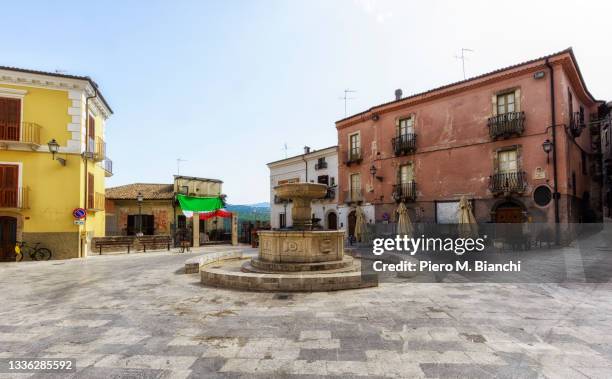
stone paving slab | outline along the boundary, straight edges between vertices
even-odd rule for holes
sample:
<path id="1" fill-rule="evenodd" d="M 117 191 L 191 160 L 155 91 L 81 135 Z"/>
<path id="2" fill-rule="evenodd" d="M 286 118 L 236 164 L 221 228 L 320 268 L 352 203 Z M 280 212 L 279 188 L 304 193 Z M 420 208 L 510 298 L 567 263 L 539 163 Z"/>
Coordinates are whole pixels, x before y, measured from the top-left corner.
<path id="1" fill-rule="evenodd" d="M 185 259 L 203 254 L 199 251 L 188 254 L 160 252 L 119 256 L 104 256 L 80 260 L 0 264 L 0 286 L 3 290 L 0 308 L 0 357 L 76 358 L 78 371 L 72 378 L 318 378 L 322 377 L 427 378 L 487 377 L 532 378 L 537 377 L 612 378 L 612 284 L 549 284 L 383 283 L 378 287 L 341 292 L 303 293 L 254 293 L 203 287 L 198 276 L 181 274 Z M 28 374 L 18 377 L 54 377 Z"/>

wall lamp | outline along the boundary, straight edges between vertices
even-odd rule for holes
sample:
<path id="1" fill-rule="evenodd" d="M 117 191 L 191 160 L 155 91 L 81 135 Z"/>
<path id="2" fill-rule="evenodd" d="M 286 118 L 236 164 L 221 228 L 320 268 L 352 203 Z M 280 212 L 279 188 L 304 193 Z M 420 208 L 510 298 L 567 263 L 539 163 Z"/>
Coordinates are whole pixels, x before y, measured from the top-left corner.
<path id="1" fill-rule="evenodd" d="M 547 139 L 542 143 L 542 147 L 544 151 L 547 155 L 547 164 L 549 164 L 549 154 L 552 150 L 554 146 L 553 142 L 552 142 L 548 139 Z"/>
<path id="2" fill-rule="evenodd" d="M 384 178 L 380 176 L 376 176 L 377 170 L 377 169 L 373 164 L 370 168 L 370 174 L 374 177 L 380 181 L 384 180 L 382 179 Z"/>
<path id="3" fill-rule="evenodd" d="M 59 143 L 54 139 L 52 139 L 52 140 L 48 142 L 48 146 L 49 150 L 52 154 L 52 158 L 53 160 L 57 160 L 60 164 L 60 165 L 65 166 L 67 161 L 63 158 L 54 156 L 59 152 Z"/>

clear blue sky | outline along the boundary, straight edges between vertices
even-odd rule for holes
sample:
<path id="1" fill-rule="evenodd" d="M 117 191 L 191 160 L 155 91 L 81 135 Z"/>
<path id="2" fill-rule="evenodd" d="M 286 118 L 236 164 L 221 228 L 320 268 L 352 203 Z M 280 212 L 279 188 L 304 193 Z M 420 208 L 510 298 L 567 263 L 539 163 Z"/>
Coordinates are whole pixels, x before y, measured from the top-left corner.
<path id="1" fill-rule="evenodd" d="M 186 1 L 144 2 L 22 1 L 3 3 L 3 33 L 0 64 L 92 76 L 116 112 L 107 125 L 108 151 L 114 162 L 115 176 L 107 181 L 107 186 L 136 182 L 169 182 L 176 171 L 176 157 L 188 160 L 181 165 L 181 174 L 222 179 L 230 203 L 251 203 L 269 200 L 269 174 L 265 163 L 284 158 L 283 143 L 288 143 L 290 155 L 299 154 L 303 145 L 320 148 L 336 144 L 334 122 L 345 114 L 341 99 L 343 88 L 358 90 L 349 106 L 349 114 L 392 99 L 394 88 L 402 88 L 406 95 L 462 79 L 460 63 L 454 57 L 463 46 L 474 50 L 466 64 L 468 77 L 573 46 L 590 91 L 599 99 L 612 100 L 608 19 L 612 11 L 610 2 L 572 2 L 514 1 L 507 6 L 489 1 L 446 1 L 409 3 L 404 1 Z"/>

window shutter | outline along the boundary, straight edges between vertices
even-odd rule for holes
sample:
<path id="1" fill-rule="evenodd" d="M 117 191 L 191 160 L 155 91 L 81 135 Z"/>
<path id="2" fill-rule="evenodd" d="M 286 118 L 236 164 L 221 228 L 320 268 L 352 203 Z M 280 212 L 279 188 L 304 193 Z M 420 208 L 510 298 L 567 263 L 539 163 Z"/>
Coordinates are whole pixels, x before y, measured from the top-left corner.
<path id="1" fill-rule="evenodd" d="M 495 151 L 493 154 L 493 162 L 494 174 L 500 173 L 499 172 L 499 151 Z"/>
<path id="2" fill-rule="evenodd" d="M 515 112 L 520 112 L 521 110 L 521 91 L 520 89 L 516 89 L 514 93 L 515 97 Z"/>
<path id="3" fill-rule="evenodd" d="M 89 138 L 94 139 L 95 139 L 95 119 L 93 116 L 89 115 L 89 130 L 88 135 L 89 133 Z"/>
<path id="4" fill-rule="evenodd" d="M 493 95 L 492 98 L 492 115 L 495 116 L 497 115 L 497 95 Z"/>
<path id="5" fill-rule="evenodd" d="M 94 175 L 90 173 L 88 175 L 88 184 L 87 191 L 88 197 L 87 201 L 88 205 L 88 208 L 92 209 L 94 206 Z"/>

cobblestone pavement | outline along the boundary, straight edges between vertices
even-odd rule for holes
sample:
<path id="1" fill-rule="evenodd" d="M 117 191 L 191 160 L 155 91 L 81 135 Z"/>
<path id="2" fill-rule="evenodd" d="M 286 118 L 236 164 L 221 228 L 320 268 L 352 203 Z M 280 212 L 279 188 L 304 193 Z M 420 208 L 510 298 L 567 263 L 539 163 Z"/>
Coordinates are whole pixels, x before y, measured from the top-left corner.
<path id="1" fill-rule="evenodd" d="M 340 292 L 299 294 L 249 293 L 202 287 L 198 275 L 182 274 L 183 261 L 196 253 L 183 255 L 165 252 L 154 253 L 93 257 L 83 260 L 11 263 L 0 265 L 0 357 L 75 357 L 79 368 L 74 377 L 196 378 L 239 377 L 247 378 L 344 376 L 403 377 L 574 377 L 612 377 L 612 285 L 480 284 L 383 283 L 377 288 Z"/>

